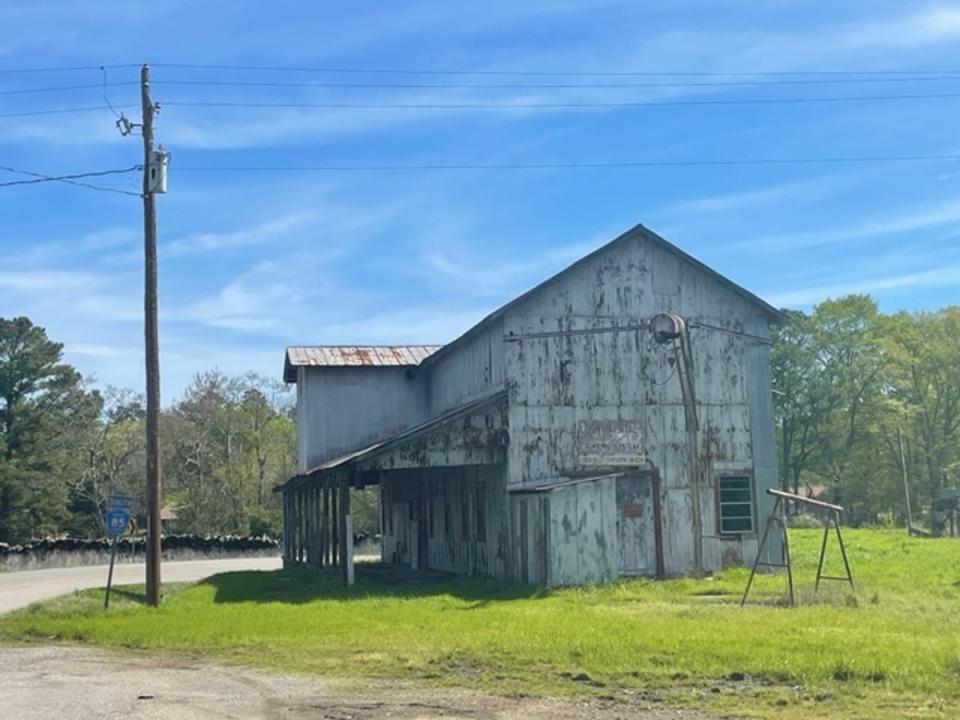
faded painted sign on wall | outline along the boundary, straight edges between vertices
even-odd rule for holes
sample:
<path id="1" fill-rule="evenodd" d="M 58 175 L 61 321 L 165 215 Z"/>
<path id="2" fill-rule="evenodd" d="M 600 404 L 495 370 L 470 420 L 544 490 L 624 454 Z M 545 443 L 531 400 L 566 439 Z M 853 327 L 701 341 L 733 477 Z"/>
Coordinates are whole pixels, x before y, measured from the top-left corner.
<path id="1" fill-rule="evenodd" d="M 643 436 L 642 422 L 634 420 L 584 420 L 579 422 L 577 429 L 577 456 L 579 465 L 583 468 L 602 467 L 633 467 L 644 464 L 645 458 L 642 448 Z"/>

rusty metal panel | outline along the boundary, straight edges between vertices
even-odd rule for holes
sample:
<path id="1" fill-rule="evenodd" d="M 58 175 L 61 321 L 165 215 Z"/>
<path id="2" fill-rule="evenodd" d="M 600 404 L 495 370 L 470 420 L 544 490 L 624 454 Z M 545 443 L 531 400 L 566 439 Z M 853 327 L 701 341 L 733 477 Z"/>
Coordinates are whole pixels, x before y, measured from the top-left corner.
<path id="1" fill-rule="evenodd" d="M 365 366 L 416 366 L 443 346 L 433 345 L 391 346 L 294 346 L 287 348 L 287 362 L 294 367 L 342 367 Z"/>

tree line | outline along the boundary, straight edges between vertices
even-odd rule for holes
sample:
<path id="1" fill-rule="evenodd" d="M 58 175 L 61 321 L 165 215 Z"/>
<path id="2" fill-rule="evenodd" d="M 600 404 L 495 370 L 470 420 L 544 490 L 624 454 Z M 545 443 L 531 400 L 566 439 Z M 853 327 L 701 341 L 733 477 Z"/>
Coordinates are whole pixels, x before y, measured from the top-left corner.
<path id="1" fill-rule="evenodd" d="M 906 491 L 910 492 L 916 523 L 927 522 L 919 510 L 929 508 L 945 489 L 958 487 L 960 470 L 960 306 L 949 306 L 936 311 L 883 314 L 869 295 L 851 295 L 820 303 L 809 312 L 787 311 L 787 321 L 775 330 L 771 355 L 782 488 L 795 492 L 818 490 L 845 507 L 847 520 L 855 523 L 906 522 Z"/>
<path id="2" fill-rule="evenodd" d="M 786 321 L 774 328 L 771 354 L 781 487 L 793 492 L 818 494 L 846 506 L 848 522 L 906 522 L 905 477 L 917 516 L 945 490 L 960 483 L 960 305 L 929 312 L 882 314 L 870 296 L 851 295 L 819 304 L 808 313 L 786 310 Z M 144 404 L 141 396 L 128 390 L 97 389 L 62 359 L 63 347 L 27 318 L 0 319 L 0 542 L 17 542 L 54 534 L 102 536 L 105 497 L 113 492 L 133 495 L 138 508 L 144 507 Z M 281 523 L 280 501 L 271 488 L 297 472 L 292 401 L 282 383 L 253 374 L 232 378 L 214 370 L 198 374 L 180 399 L 161 414 L 164 503 L 179 532 L 231 534 L 277 534 Z M 372 532 L 377 521 L 374 495 L 361 499 Z"/>
<path id="3" fill-rule="evenodd" d="M 103 518 L 106 495 L 117 493 L 133 495 L 136 508 L 145 508 L 144 401 L 139 394 L 109 387 L 100 391 L 62 360 L 63 347 L 27 318 L 0 319 L 0 542 L 20 542 L 50 535 L 101 536 L 104 532 Z M 277 535 L 281 520 L 280 501 L 271 489 L 295 472 L 295 434 L 291 402 L 283 384 L 252 374 L 232 379 L 214 370 L 198 374 L 179 400 L 161 414 L 163 489 L 165 513 L 176 532 L 206 534 Z"/>

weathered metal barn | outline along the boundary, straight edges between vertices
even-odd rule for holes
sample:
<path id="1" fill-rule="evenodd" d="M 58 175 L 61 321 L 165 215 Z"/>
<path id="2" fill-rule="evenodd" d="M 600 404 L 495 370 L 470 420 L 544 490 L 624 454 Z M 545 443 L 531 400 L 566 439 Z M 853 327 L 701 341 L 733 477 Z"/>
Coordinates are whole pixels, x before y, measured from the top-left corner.
<path id="1" fill-rule="evenodd" d="M 777 484 L 768 330 L 781 316 L 774 308 L 640 225 L 505 305 L 445 347 L 292 347 L 287 350 L 283 379 L 296 384 L 299 474 L 283 485 L 285 561 L 351 566 L 348 487 L 379 486 L 384 560 L 407 565 L 549 585 L 608 581 L 623 575 L 695 574 L 753 560 L 770 504 L 765 490 Z"/>

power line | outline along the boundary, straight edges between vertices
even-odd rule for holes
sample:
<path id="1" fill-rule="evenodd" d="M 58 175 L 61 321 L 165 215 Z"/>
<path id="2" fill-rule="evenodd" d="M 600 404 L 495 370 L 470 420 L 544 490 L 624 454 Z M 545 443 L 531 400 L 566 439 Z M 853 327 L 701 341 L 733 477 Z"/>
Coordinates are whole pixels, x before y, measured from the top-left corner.
<path id="1" fill-rule="evenodd" d="M 141 66 L 137 63 L 135 64 L 124 64 L 102 65 L 80 66 L 44 67 L 20 68 L 0 68 L 0 74 L 32 74 L 82 71 L 98 71 L 102 66 L 110 69 L 133 68 Z"/>
<path id="2" fill-rule="evenodd" d="M 1 96 L 48 93 L 93 89 L 100 89 L 104 86 L 101 84 L 83 84 L 77 85 L 51 87 L 27 88 L 0 91 Z M 137 85 L 138 83 L 134 81 L 123 81 L 106 83 L 108 87 Z"/>
<path id="3" fill-rule="evenodd" d="M 926 76 L 907 77 L 841 78 L 822 78 L 689 82 L 670 82 L 564 83 L 490 83 L 478 84 L 456 83 L 425 83 L 321 82 L 312 81 L 290 82 L 196 80 L 155 80 L 154 85 L 302 88 L 338 89 L 342 88 L 383 89 L 598 89 L 752 87 L 798 85 L 884 83 L 903 83 L 960 80 L 960 75 Z M 44 92 L 42 90 L 12 92 Z M 129 85 L 136 83 L 116 83 Z"/>
<path id="4" fill-rule="evenodd" d="M 594 102 L 516 102 L 408 103 L 282 102 L 218 101 L 165 101 L 164 106 L 197 107 L 280 108 L 297 109 L 315 108 L 326 109 L 401 109 L 464 110 L 515 109 L 590 109 L 644 107 L 750 105 L 859 102 L 940 99 L 960 99 L 960 93 L 935 93 L 930 94 L 848 96 L 797 98 L 703 99 Z"/>
<path id="5" fill-rule="evenodd" d="M 7 187 L 29 185 L 51 182 L 61 182 L 77 186 L 100 191 L 111 192 L 139 197 L 139 193 L 113 188 L 95 185 L 77 181 L 82 178 L 99 177 L 134 172 L 143 169 L 139 164 L 128 168 L 53 176 L 26 170 L 18 169 L 4 166 L 0 166 L 0 170 L 12 173 L 26 175 L 34 178 L 30 180 L 9 181 L 0 183 L 0 188 Z"/>
<path id="6" fill-rule="evenodd" d="M 382 164 L 337 164 L 288 166 L 178 166 L 178 171 L 191 172 L 289 172 L 370 171 L 496 170 L 585 169 L 645 168 L 664 167 L 832 164 L 950 161 L 960 160 L 960 154 L 945 154 L 939 155 L 839 156 L 796 158 L 741 158 L 686 160 L 650 160 L 516 163 L 466 163 Z"/>
<path id="7" fill-rule="evenodd" d="M 200 70 L 256 71 L 273 72 L 301 72 L 355 74 L 428 75 L 459 75 L 577 77 L 771 77 L 849 75 L 960 75 L 960 70 L 915 69 L 851 70 L 759 71 L 746 72 L 732 71 L 589 71 L 531 70 L 474 70 L 452 69 L 368 68 L 333 66 L 308 67 L 282 66 L 180 63 L 153 63 L 152 67 Z"/>
<path id="8" fill-rule="evenodd" d="M 277 108 L 296 109 L 387 109 L 410 110 L 491 110 L 558 109 L 600 109 L 648 107 L 719 106 L 801 104 L 950 99 L 960 98 L 960 93 L 932 93 L 924 94 L 837 96 L 798 98 L 740 98 L 726 99 L 720 98 L 700 99 L 597 102 L 470 102 L 448 103 L 386 103 L 346 102 L 271 102 L 237 101 L 165 101 L 163 105 L 169 107 Z M 0 114 L 0 118 L 11 118 L 102 111 L 108 109 L 106 105 L 60 108 L 4 113 Z M 132 105 L 118 105 L 114 108 L 129 109 Z"/>
<path id="9" fill-rule="evenodd" d="M 290 82 L 201 80 L 154 80 L 153 85 L 229 87 L 309 88 L 332 89 L 572 89 L 691 88 L 756 87 L 802 85 L 935 82 L 960 80 L 959 75 L 856 78 L 817 78 L 691 82 L 642 82 L 586 83 L 392 83 L 360 82 L 320 82 L 312 81 Z M 0 96 L 54 93 L 138 85 L 138 81 L 121 81 L 96 84 L 83 84 L 62 86 L 21 88 L 9 90 L 0 90 Z"/>
<path id="10" fill-rule="evenodd" d="M 0 118 L 8 118 L 38 116 L 61 114 L 67 114 L 87 112 L 102 112 L 109 109 L 106 105 L 60 108 L 8 113 L 0 113 Z M 129 109 L 136 106 L 130 105 L 118 105 L 114 108 L 125 109 Z"/>

